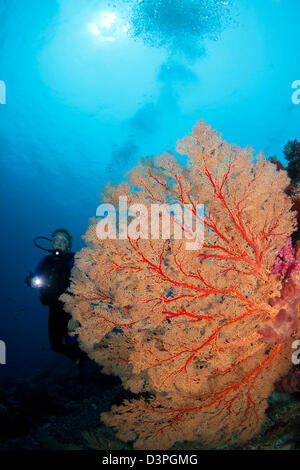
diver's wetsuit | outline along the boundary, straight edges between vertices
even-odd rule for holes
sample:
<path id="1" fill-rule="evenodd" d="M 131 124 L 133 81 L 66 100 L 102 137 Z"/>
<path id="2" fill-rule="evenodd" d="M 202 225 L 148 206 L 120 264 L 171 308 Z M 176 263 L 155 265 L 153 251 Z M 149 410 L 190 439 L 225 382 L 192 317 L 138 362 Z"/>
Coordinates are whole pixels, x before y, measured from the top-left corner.
<path id="1" fill-rule="evenodd" d="M 53 351 L 61 353 L 69 357 L 74 360 L 81 359 L 84 354 L 80 349 L 76 341 L 70 344 L 71 339 L 68 335 L 68 323 L 71 317 L 64 309 L 64 305 L 58 298 L 68 289 L 70 282 L 70 273 L 74 263 L 74 252 L 60 253 L 59 251 L 44 257 L 40 262 L 33 275 L 41 278 L 42 286 L 39 288 L 41 304 L 49 306 L 49 315 L 48 326 L 50 346 Z"/>

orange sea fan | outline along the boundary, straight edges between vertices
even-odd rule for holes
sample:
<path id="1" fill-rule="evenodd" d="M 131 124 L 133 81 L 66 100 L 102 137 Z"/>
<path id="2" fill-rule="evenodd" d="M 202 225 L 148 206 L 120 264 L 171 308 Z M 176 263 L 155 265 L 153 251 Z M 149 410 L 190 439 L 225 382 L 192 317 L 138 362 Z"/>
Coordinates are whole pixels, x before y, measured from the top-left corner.
<path id="1" fill-rule="evenodd" d="M 284 192 L 290 181 L 285 171 L 276 172 L 276 167 L 261 154 L 255 156 L 251 148 L 242 149 L 223 140 L 221 135 L 204 122 L 199 122 L 191 134 L 178 142 L 176 151 L 189 157 L 188 167 L 184 167 L 170 154 L 162 155 L 153 160 L 142 161 L 129 175 L 129 182 L 116 187 L 107 187 L 104 193 L 104 202 L 115 204 L 120 196 L 127 196 L 130 204 L 141 204 L 150 211 L 152 204 L 161 204 L 163 208 L 173 204 L 188 208 L 195 222 L 199 216 L 196 206 L 202 203 L 205 207 L 203 247 L 197 251 L 186 249 L 186 240 L 175 239 L 175 226 L 179 223 L 173 213 L 169 214 L 172 221 L 170 237 L 157 239 L 138 237 L 100 240 L 97 236 L 97 219 L 92 222 L 85 236 L 87 246 L 77 255 L 70 292 L 62 297 L 67 309 L 80 324 L 77 330 L 82 348 L 104 368 L 104 372 L 121 376 L 124 387 L 135 393 L 147 392 L 102 414 L 102 421 L 118 430 L 120 439 L 134 441 L 135 448 L 152 449 L 168 449 L 177 441 L 200 441 L 213 446 L 233 440 L 246 440 L 259 430 L 264 420 L 267 401 L 276 381 L 289 370 L 291 359 L 291 338 L 280 344 L 268 344 L 262 341 L 259 329 L 261 323 L 274 320 L 280 309 L 269 300 L 280 296 L 281 282 L 272 272 L 276 254 L 285 244 L 287 239 L 296 228 L 295 214 L 291 210 L 292 202 Z M 181 223 L 183 234 L 187 236 L 187 227 Z M 148 220 L 149 236 L 153 222 Z"/>

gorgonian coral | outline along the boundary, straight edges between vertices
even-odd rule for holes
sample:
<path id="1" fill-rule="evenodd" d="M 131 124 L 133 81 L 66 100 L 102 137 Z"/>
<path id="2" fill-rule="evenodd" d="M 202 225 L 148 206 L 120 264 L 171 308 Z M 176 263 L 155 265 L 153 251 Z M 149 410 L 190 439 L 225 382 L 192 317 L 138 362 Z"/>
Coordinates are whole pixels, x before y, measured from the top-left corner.
<path id="1" fill-rule="evenodd" d="M 137 236 L 100 240 L 97 235 L 97 219 L 93 220 L 85 236 L 87 246 L 77 255 L 70 292 L 63 296 L 67 309 L 80 324 L 77 330 L 82 348 L 97 362 L 104 365 L 104 372 L 121 376 L 124 387 L 139 395 L 102 414 L 102 421 L 118 430 L 120 439 L 134 441 L 135 448 L 154 449 L 167 449 L 177 441 L 200 441 L 213 446 L 233 440 L 246 440 L 259 430 L 264 420 L 267 401 L 276 381 L 290 369 L 292 330 L 283 342 L 265 341 L 259 330 L 262 324 L 273 323 L 285 304 L 274 301 L 281 297 L 281 280 L 273 269 L 276 257 L 296 227 L 295 214 L 291 211 L 292 201 L 284 192 L 290 181 L 285 171 L 280 171 L 260 153 L 255 156 L 252 148 L 240 148 L 225 142 L 219 133 L 203 122 L 199 122 L 190 135 L 177 142 L 177 151 L 189 158 L 186 168 L 169 153 L 147 161 L 143 161 L 129 174 L 129 181 L 116 187 L 106 187 L 103 200 L 117 206 L 119 196 L 127 196 L 129 204 L 139 203 L 150 210 L 153 203 L 168 208 L 172 203 L 187 207 L 195 220 L 200 217 L 196 209 L 199 202 L 205 205 L 204 230 L 205 237 L 203 247 L 197 251 L 186 250 L 186 241 L 175 238 L 175 228 L 181 222 L 171 212 L 172 228 L 169 239 L 151 239 L 152 220 L 147 220 L 148 238 L 139 236 L 140 226 L 136 226 Z M 186 236 L 189 229 L 181 223 L 181 228 Z"/>

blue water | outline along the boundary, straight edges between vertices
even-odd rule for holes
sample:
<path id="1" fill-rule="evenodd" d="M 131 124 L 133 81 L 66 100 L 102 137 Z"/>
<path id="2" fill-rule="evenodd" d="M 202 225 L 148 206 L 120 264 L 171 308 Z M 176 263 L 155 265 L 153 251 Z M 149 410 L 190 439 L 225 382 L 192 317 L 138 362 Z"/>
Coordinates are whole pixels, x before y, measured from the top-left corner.
<path id="1" fill-rule="evenodd" d="M 49 348 L 47 330 L 47 308 L 41 306 L 36 293 L 25 286 L 24 279 L 28 271 L 36 266 L 43 253 L 34 247 L 32 241 L 36 235 L 49 236 L 56 227 L 67 227 L 73 235 L 75 251 L 84 246 L 81 236 L 85 233 L 89 217 L 94 216 L 103 185 L 109 181 L 117 181 L 140 157 L 174 149 L 176 140 L 184 136 L 199 119 L 203 119 L 223 133 L 226 139 L 241 146 L 250 145 L 268 156 L 275 155 L 284 163 L 282 149 L 288 140 L 299 138 L 300 106 L 292 103 L 292 83 L 300 78 L 299 22 L 300 0 L 237 0 L 233 1 L 195 0 L 125 0 L 121 1 L 81 0 L 0 0 L 0 79 L 6 84 L 6 104 L 0 104 L 1 212 L 1 294 L 0 337 L 6 344 L 6 365 L 0 365 L 0 379 L 19 378 L 44 365 L 53 355 Z"/>

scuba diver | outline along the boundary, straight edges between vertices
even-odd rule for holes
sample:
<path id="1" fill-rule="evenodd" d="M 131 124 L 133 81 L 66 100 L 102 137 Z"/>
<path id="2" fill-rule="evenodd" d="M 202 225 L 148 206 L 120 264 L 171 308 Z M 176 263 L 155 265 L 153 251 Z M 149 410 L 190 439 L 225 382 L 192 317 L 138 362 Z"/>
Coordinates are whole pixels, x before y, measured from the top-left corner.
<path id="1" fill-rule="evenodd" d="M 85 353 L 80 349 L 76 340 L 68 334 L 68 323 L 71 317 L 64 309 L 64 303 L 58 299 L 69 287 L 71 270 L 74 264 L 74 254 L 71 250 L 72 242 L 72 238 L 69 232 L 65 229 L 56 229 L 52 234 L 52 239 L 45 237 L 36 237 L 34 241 L 35 246 L 50 253 L 41 260 L 34 272 L 30 272 L 25 281 L 28 286 L 39 289 L 40 300 L 42 304 L 49 307 L 48 329 L 50 346 L 53 351 L 63 354 L 79 364 L 80 360 L 85 357 Z M 51 241 L 52 249 L 48 249 L 41 246 L 36 242 L 40 239 Z"/>

